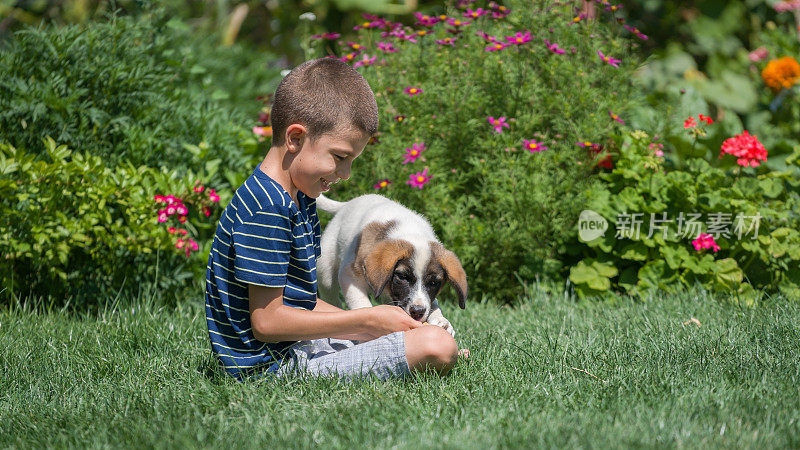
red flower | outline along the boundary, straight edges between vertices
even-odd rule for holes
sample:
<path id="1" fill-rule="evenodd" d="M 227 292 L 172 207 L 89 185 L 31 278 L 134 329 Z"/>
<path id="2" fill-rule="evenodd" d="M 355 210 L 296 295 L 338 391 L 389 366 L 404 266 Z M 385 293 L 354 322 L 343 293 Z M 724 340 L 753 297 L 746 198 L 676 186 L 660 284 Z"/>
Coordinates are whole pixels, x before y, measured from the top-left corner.
<path id="1" fill-rule="evenodd" d="M 760 161 L 766 161 L 767 157 L 767 151 L 763 145 L 757 140 L 757 136 L 749 134 L 748 130 L 744 130 L 743 134 L 735 136 L 724 141 L 721 147 L 721 152 L 719 157 L 721 158 L 723 154 L 730 154 L 737 157 L 737 164 L 745 167 L 749 166 L 756 167 L 760 165 Z"/>
<path id="2" fill-rule="evenodd" d="M 696 126 L 698 124 L 697 123 L 694 117 L 690 117 L 684 121 L 684 128 L 692 128 Z"/>
<path id="3" fill-rule="evenodd" d="M 714 123 L 714 121 L 709 117 L 702 114 L 699 114 L 698 117 L 701 122 L 704 122 L 709 125 Z"/>

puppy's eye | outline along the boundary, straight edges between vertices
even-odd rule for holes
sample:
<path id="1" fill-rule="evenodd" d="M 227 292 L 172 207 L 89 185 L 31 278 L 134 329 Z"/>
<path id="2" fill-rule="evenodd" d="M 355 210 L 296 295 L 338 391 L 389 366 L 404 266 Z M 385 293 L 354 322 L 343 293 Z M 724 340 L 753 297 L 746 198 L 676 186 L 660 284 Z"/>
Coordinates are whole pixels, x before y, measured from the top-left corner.
<path id="1" fill-rule="evenodd" d="M 440 283 L 440 280 L 436 279 L 431 279 L 427 281 L 426 285 L 429 287 L 433 288 L 437 287 Z"/>
<path id="2" fill-rule="evenodd" d="M 404 281 L 408 281 L 409 279 L 409 274 L 405 272 L 394 272 L 394 277 Z"/>

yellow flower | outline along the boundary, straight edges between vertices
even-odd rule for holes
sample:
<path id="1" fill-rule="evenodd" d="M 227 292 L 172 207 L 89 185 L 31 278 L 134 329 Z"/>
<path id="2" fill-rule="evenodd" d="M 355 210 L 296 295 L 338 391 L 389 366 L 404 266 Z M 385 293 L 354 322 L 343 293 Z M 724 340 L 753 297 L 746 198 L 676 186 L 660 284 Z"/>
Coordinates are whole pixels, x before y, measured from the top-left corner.
<path id="1" fill-rule="evenodd" d="M 800 64 L 793 57 L 787 56 L 782 58 L 771 60 L 763 70 L 761 75 L 766 85 L 776 91 L 785 88 L 790 88 L 800 80 Z"/>

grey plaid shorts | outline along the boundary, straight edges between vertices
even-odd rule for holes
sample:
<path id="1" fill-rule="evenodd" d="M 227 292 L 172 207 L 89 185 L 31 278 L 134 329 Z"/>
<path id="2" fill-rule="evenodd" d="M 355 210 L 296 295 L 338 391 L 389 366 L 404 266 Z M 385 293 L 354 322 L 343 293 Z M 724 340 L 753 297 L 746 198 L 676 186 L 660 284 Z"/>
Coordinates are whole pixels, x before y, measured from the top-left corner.
<path id="1" fill-rule="evenodd" d="M 300 341 L 290 346 L 291 361 L 281 366 L 276 375 L 280 377 L 294 373 L 305 374 L 311 376 L 328 376 L 346 379 L 374 376 L 382 380 L 405 377 L 411 372 L 405 355 L 405 340 L 403 332 L 395 332 L 370 341 L 360 343 L 356 341 L 328 338 Z"/>

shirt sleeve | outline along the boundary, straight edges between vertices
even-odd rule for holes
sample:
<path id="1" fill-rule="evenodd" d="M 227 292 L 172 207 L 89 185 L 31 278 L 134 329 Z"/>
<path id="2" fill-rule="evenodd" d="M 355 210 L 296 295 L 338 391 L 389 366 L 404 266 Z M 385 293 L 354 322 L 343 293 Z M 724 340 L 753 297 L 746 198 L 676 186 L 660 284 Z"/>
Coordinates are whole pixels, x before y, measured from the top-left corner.
<path id="1" fill-rule="evenodd" d="M 285 287 L 292 242 L 292 226 L 288 208 L 274 205 L 264 210 L 258 211 L 250 217 L 233 226 L 232 238 L 235 252 L 234 267 L 234 275 L 237 280 L 244 283 L 268 287 Z"/>

